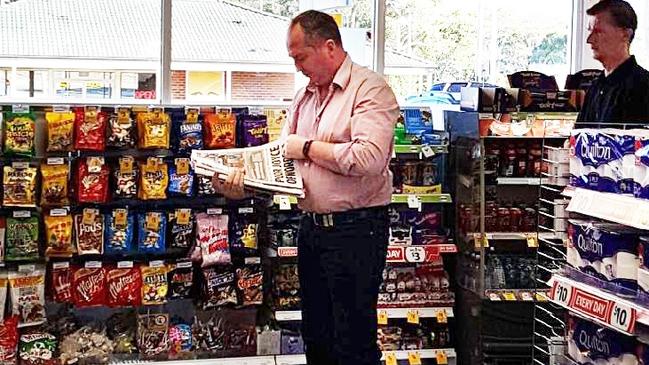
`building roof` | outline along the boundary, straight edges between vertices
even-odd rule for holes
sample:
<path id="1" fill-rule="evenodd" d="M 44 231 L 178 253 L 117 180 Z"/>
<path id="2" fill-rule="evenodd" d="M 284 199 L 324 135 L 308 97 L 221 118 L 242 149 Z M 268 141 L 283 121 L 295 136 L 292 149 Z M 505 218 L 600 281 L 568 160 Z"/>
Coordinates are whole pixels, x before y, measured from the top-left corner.
<path id="1" fill-rule="evenodd" d="M 160 29 L 161 9 L 159 0 L 22 0 L 0 7 L 0 57 L 112 60 L 158 60 L 160 52 Z M 285 35 L 289 19 L 222 0 L 173 0 L 172 39 L 172 60 L 183 62 L 256 63 L 290 65 L 294 62 L 286 55 Z M 395 67 L 422 68 L 431 67 L 424 61 L 386 49 L 386 64 Z"/>

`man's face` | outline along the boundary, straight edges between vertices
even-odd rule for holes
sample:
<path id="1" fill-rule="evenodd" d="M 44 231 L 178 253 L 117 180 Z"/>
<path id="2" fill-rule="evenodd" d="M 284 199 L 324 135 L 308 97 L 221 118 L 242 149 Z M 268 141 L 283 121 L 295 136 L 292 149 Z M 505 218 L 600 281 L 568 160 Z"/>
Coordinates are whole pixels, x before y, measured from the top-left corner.
<path id="1" fill-rule="evenodd" d="M 289 55 L 294 61 L 297 70 L 310 79 L 311 83 L 317 86 L 321 86 L 328 85 L 332 80 L 336 70 L 332 72 L 331 67 L 333 56 L 332 41 L 316 41 L 308 42 L 300 25 L 298 24 L 289 30 L 287 45 Z"/>
<path id="2" fill-rule="evenodd" d="M 594 58 L 601 62 L 606 62 L 607 60 L 619 58 L 620 56 L 625 54 L 628 50 L 629 35 L 628 30 L 620 28 L 614 25 L 608 13 L 605 12 L 590 16 L 588 27 L 589 35 L 586 42 L 591 45 Z"/>

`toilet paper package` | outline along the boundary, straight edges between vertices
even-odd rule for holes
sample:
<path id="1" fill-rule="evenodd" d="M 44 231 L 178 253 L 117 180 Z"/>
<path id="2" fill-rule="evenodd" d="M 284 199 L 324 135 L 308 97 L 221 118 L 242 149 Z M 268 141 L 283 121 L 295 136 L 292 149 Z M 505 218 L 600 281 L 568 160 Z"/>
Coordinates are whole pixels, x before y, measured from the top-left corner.
<path id="1" fill-rule="evenodd" d="M 634 179 L 634 196 L 638 198 L 649 199 L 649 133 L 643 130 L 642 132 L 637 132 L 635 140 L 635 163 L 633 167 Z"/>
<path id="2" fill-rule="evenodd" d="M 582 220 L 570 220 L 568 230 L 567 263 L 582 272 L 619 287 L 636 292 L 638 285 L 638 269 L 641 263 L 638 256 L 639 238 L 637 231 L 621 225 L 610 223 L 594 222 Z"/>
<path id="3" fill-rule="evenodd" d="M 649 236 L 642 236 L 639 240 L 639 265 L 637 277 L 639 290 L 645 294 L 649 294 Z"/>
<path id="4" fill-rule="evenodd" d="M 600 365 L 610 364 L 625 365 L 636 365 L 640 364 L 637 354 L 638 350 L 638 344 L 634 337 L 625 335 L 603 327 L 591 322 L 574 317 L 569 319 L 568 354 L 577 364 Z"/>
<path id="5" fill-rule="evenodd" d="M 636 163 L 635 152 L 636 149 L 635 144 L 636 138 L 640 136 L 641 130 L 612 130 L 608 129 L 604 131 L 613 136 L 616 141 L 616 147 L 618 148 L 621 155 L 622 162 L 621 169 L 617 182 L 617 192 L 621 194 L 632 196 L 634 195 L 634 183 Z"/>
<path id="6" fill-rule="evenodd" d="M 624 180 L 623 171 L 624 149 L 624 140 L 615 130 L 576 129 L 571 132 L 570 143 L 571 148 L 570 169 L 570 185 L 582 188 L 605 192 L 620 193 L 620 183 Z"/>

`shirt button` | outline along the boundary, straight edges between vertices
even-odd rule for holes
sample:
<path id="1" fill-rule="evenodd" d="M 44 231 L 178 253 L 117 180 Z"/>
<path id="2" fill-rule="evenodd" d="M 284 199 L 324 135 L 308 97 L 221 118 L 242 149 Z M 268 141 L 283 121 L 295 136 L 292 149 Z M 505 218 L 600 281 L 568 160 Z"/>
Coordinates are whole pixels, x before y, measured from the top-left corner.
<path id="1" fill-rule="evenodd" d="M 600 91 L 600 95 L 603 95 L 604 93 L 604 91 Z"/>

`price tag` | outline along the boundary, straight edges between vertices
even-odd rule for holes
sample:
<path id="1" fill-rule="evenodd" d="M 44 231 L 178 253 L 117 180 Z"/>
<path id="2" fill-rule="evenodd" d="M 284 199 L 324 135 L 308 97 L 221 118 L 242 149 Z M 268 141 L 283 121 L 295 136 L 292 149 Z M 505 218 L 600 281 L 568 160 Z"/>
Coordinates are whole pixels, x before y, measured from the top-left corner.
<path id="1" fill-rule="evenodd" d="M 396 356 L 393 352 L 387 352 L 385 355 L 385 364 L 388 365 L 397 365 L 397 361 Z"/>
<path id="2" fill-rule="evenodd" d="M 53 269 L 56 269 L 69 268 L 69 262 L 54 262 L 53 265 Z"/>
<path id="3" fill-rule="evenodd" d="M 13 213 L 13 217 L 16 218 L 27 218 L 31 217 L 31 212 L 29 211 L 14 211 Z"/>
<path id="4" fill-rule="evenodd" d="M 18 169 L 24 169 L 29 167 L 29 163 L 27 162 L 12 162 L 12 167 Z"/>
<path id="5" fill-rule="evenodd" d="M 189 174 L 189 165 L 190 167 L 189 159 L 185 158 L 179 158 L 175 160 L 175 164 L 177 169 L 177 173 L 180 175 L 185 175 Z"/>
<path id="6" fill-rule="evenodd" d="M 126 157 L 121 157 L 119 160 L 119 168 L 121 173 L 131 173 L 133 170 L 134 162 L 134 158 L 131 156 L 124 156 Z"/>
<path id="7" fill-rule="evenodd" d="M 162 159 L 158 157 L 149 157 L 147 160 L 147 165 L 152 168 L 153 168 L 159 165 L 162 161 Z"/>
<path id="8" fill-rule="evenodd" d="M 482 247 L 487 248 L 489 247 L 489 243 L 487 235 L 483 235 L 479 233 L 475 233 L 474 236 L 474 244 L 476 249 L 480 249 Z"/>
<path id="9" fill-rule="evenodd" d="M 378 324 L 381 325 L 387 325 L 388 323 L 388 316 L 386 311 L 384 310 L 379 310 L 377 314 L 378 320 Z"/>
<path id="10" fill-rule="evenodd" d="M 537 234 L 530 234 L 526 236 L 526 238 L 527 244 L 529 248 L 539 248 L 538 239 L 536 235 Z"/>
<path id="11" fill-rule="evenodd" d="M 252 207 L 240 207 L 238 210 L 239 214 L 250 214 L 254 213 L 254 208 Z"/>
<path id="12" fill-rule="evenodd" d="M 406 247 L 405 253 L 406 259 L 407 262 L 418 263 L 424 262 L 426 258 L 426 253 L 424 247 L 411 246 L 410 247 Z"/>
<path id="13" fill-rule="evenodd" d="M 176 209 L 175 214 L 177 221 L 177 223 L 181 225 L 185 225 L 189 224 L 190 221 L 191 211 L 190 209 Z"/>
<path id="14" fill-rule="evenodd" d="M 149 267 L 155 268 L 159 267 L 163 267 L 164 265 L 164 261 L 162 260 L 154 260 L 149 262 Z"/>
<path id="15" fill-rule="evenodd" d="M 207 210 L 207 214 L 210 215 L 221 215 L 223 212 L 222 208 L 210 208 L 208 209 Z"/>
<path id="16" fill-rule="evenodd" d="M 87 261 L 84 266 L 86 268 L 94 268 L 92 269 L 101 268 L 102 266 L 102 262 L 100 261 Z"/>
<path id="17" fill-rule="evenodd" d="M 25 265 L 19 265 L 18 267 L 18 271 L 21 272 L 31 272 L 35 271 L 36 267 L 34 264 L 27 264 Z"/>
<path id="18" fill-rule="evenodd" d="M 12 105 L 12 112 L 15 113 L 28 113 L 29 111 L 29 106 L 24 104 L 16 104 Z"/>
<path id="19" fill-rule="evenodd" d="M 192 262 L 190 261 L 179 261 L 176 263 L 176 267 L 179 268 L 188 268 L 192 267 Z"/>
<path id="20" fill-rule="evenodd" d="M 97 157 L 88 157 L 87 162 L 88 167 L 88 171 L 92 173 L 97 173 L 101 172 L 101 169 L 104 164 L 104 157 L 100 157 L 96 156 Z"/>
<path id="21" fill-rule="evenodd" d="M 617 303 L 616 301 L 613 305 L 609 318 L 609 323 L 614 327 L 620 330 L 624 331 L 628 333 L 633 333 L 634 331 L 636 315 L 636 310 L 633 308 L 623 303 Z"/>
<path id="22" fill-rule="evenodd" d="M 146 229 L 154 231 L 156 231 L 159 229 L 160 221 L 160 214 L 156 212 L 148 212 L 146 218 Z"/>
<path id="23" fill-rule="evenodd" d="M 545 302 L 547 301 L 547 297 L 544 294 L 540 293 L 536 293 L 535 295 L 535 299 L 540 302 Z"/>
<path id="24" fill-rule="evenodd" d="M 133 261 L 120 261 L 117 263 L 117 267 L 120 268 L 132 268 L 133 266 Z"/>
<path id="25" fill-rule="evenodd" d="M 289 197 L 284 195 L 276 195 L 278 202 L 280 211 L 281 210 L 291 210 L 291 206 Z"/>
<path id="26" fill-rule="evenodd" d="M 412 352 L 408 353 L 408 361 L 410 365 L 420 365 L 422 364 L 421 357 L 420 353 L 415 351 L 416 352 Z"/>
<path id="27" fill-rule="evenodd" d="M 60 157 L 56 157 L 52 158 L 47 158 L 46 164 L 49 165 L 63 165 L 65 162 L 64 158 Z"/>
<path id="28" fill-rule="evenodd" d="M 437 311 L 436 318 L 438 323 L 443 324 L 448 322 L 448 318 L 447 315 L 446 310 L 442 309 L 442 310 Z"/>
<path id="29" fill-rule="evenodd" d="M 447 365 L 448 363 L 448 359 L 446 353 L 443 351 L 438 351 L 436 354 L 436 360 L 438 365 Z"/>
<path id="30" fill-rule="evenodd" d="M 98 107 L 92 106 L 86 106 L 85 109 L 85 123 L 91 124 L 96 123 L 98 110 Z"/>
<path id="31" fill-rule="evenodd" d="M 244 261 L 245 264 L 247 265 L 251 265 L 260 264 L 261 262 L 261 258 L 259 257 L 246 257 Z"/>
<path id="32" fill-rule="evenodd" d="M 68 105 L 53 105 L 52 107 L 52 111 L 55 112 L 61 113 L 70 111 L 70 106 Z"/>
<path id="33" fill-rule="evenodd" d="M 95 209 L 91 209 L 87 208 L 83 210 L 82 221 L 83 225 L 93 225 L 95 221 L 96 216 L 99 212 Z"/>
<path id="34" fill-rule="evenodd" d="M 118 229 L 122 229 L 126 227 L 127 225 L 127 217 L 128 213 L 126 209 L 120 209 L 122 208 L 118 209 L 114 209 L 114 217 L 115 225 Z"/>
<path id="35" fill-rule="evenodd" d="M 419 314 L 417 310 L 411 310 L 413 309 L 407 311 L 407 322 L 413 324 L 419 324 Z"/>
<path id="36" fill-rule="evenodd" d="M 62 208 L 58 208 L 56 209 L 51 209 L 49 215 L 53 217 L 57 217 L 66 216 L 68 213 L 67 209 Z"/>
<path id="37" fill-rule="evenodd" d="M 508 301 L 516 301 L 516 295 L 512 292 L 507 292 L 503 294 L 504 299 Z"/>
<path id="38" fill-rule="evenodd" d="M 123 125 L 130 124 L 130 112 L 129 108 L 121 107 L 117 108 L 118 112 L 117 113 L 117 123 Z"/>
<path id="39" fill-rule="evenodd" d="M 569 305 L 572 295 L 572 287 L 565 283 L 559 281 L 555 281 L 551 292 L 552 296 L 551 297 L 554 301 L 563 305 L 567 307 Z"/>
<path id="40" fill-rule="evenodd" d="M 196 123 L 198 122 L 199 110 L 198 108 L 187 108 L 186 117 L 187 123 Z"/>
<path id="41" fill-rule="evenodd" d="M 435 156 L 435 152 L 431 146 L 425 145 L 421 147 L 421 151 L 422 153 L 424 158 L 429 158 Z"/>
<path id="42" fill-rule="evenodd" d="M 421 201 L 418 196 L 414 195 L 410 194 L 412 195 L 408 195 L 407 200 L 408 207 L 412 209 L 421 209 Z"/>
<path id="43" fill-rule="evenodd" d="M 522 300 L 525 301 L 533 301 L 533 297 L 532 297 L 531 293 L 526 292 L 522 292 L 520 295 Z"/>
<path id="44" fill-rule="evenodd" d="M 500 296 L 496 293 L 492 293 L 494 292 L 488 294 L 490 300 L 493 301 L 501 301 L 501 300 Z"/>

